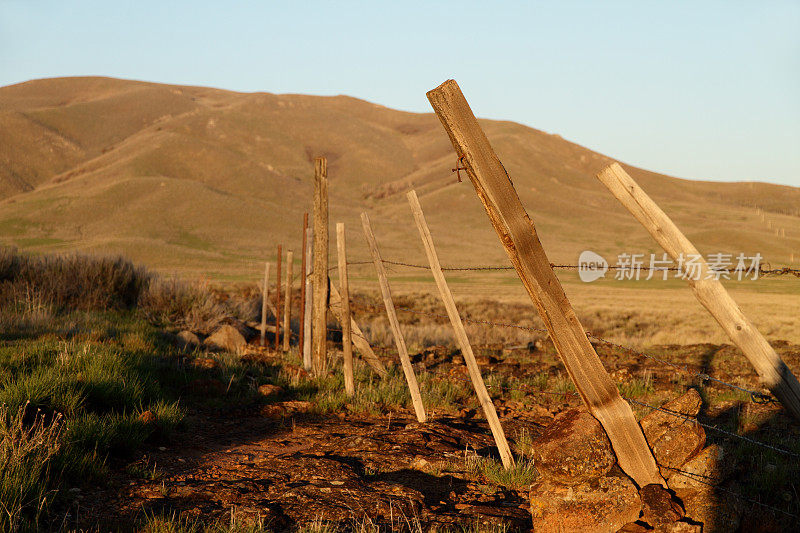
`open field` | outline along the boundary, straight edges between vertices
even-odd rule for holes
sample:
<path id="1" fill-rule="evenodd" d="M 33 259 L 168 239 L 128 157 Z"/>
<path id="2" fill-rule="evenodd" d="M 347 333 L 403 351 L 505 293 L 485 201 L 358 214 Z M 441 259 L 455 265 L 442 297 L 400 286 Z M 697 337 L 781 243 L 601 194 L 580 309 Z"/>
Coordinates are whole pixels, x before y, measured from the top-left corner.
<path id="1" fill-rule="evenodd" d="M 315 378 L 304 371 L 295 345 L 286 355 L 257 346 L 257 339 L 231 353 L 181 343 L 175 333 L 188 327 L 202 339 L 221 324 L 258 319 L 253 288 L 224 292 L 162 280 L 121 260 L 111 263 L 85 258 L 30 258 L 6 253 L 1 262 L 3 303 L 0 360 L 3 369 L 0 480 L 4 528 L 13 524 L 22 530 L 223 531 L 525 531 L 531 527 L 531 486 L 539 486 L 548 475 L 535 454 L 554 418 L 581 403 L 550 342 L 541 333 L 468 325 L 482 373 L 518 463 L 512 470 L 504 471 L 445 319 L 418 314 L 442 312 L 430 294 L 398 295 L 401 317 L 430 421 L 422 425 L 413 420 L 409 394 L 375 292 L 357 294 L 354 313 L 390 373 L 380 380 L 360 360 L 356 360 L 356 395 L 348 398 L 343 389 L 337 324 L 330 324 L 331 371 Z M 704 425 L 703 444 L 725 457 L 706 484 L 674 478 L 670 484 L 693 519 L 705 523 L 704 531 L 751 530 L 757 523 L 771 531 L 789 528 L 800 511 L 796 485 L 798 444 L 798 428 L 778 404 L 757 402 L 747 393 L 724 384 L 763 392 L 748 361 L 732 346 L 715 342 L 673 344 L 654 342 L 624 330 L 631 317 L 614 322 L 600 313 L 597 324 L 610 324 L 601 336 L 641 342 L 644 355 L 597 343 L 599 356 L 640 419 L 687 390 L 698 390 L 703 405 L 696 419 Z M 482 297 L 461 303 L 465 318 L 536 326 L 526 306 Z M 772 344 L 794 372 L 800 369 L 800 343 L 774 340 Z M 63 290 L 67 279 L 76 287 L 94 285 L 95 292 Z M 595 302 L 597 314 L 619 294 L 606 288 L 608 302 Z M 758 306 L 758 293 L 747 293 Z"/>

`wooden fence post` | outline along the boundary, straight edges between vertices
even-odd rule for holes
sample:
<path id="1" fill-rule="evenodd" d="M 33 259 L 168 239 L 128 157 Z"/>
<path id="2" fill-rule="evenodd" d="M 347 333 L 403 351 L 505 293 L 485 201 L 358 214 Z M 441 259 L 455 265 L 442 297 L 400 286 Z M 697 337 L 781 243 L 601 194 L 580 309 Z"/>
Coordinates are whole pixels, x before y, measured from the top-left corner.
<path id="1" fill-rule="evenodd" d="M 427 418 L 418 385 L 408 353 L 404 338 L 400 329 L 384 265 L 366 212 L 362 212 L 361 216 L 364 233 L 375 265 L 386 311 L 404 373 L 409 389 L 416 416 L 420 423 L 425 422 Z"/>
<path id="2" fill-rule="evenodd" d="M 302 245 L 301 263 L 300 304 L 299 316 L 300 324 L 298 330 L 298 352 L 301 356 L 305 353 L 304 349 L 305 339 L 305 321 L 306 291 L 307 261 L 308 249 L 307 245 L 308 221 L 308 213 L 304 213 L 303 220 Z"/>
<path id="3" fill-rule="evenodd" d="M 314 290 L 312 335 L 313 341 L 313 366 L 316 374 L 320 375 L 326 370 L 327 360 L 327 319 L 328 297 L 328 192 L 327 165 L 326 157 L 315 157 L 314 236 L 314 243 L 313 292 Z"/>
<path id="4" fill-rule="evenodd" d="M 313 281 L 312 277 L 313 261 L 313 228 L 309 228 L 305 243 L 306 253 L 309 257 L 305 266 L 304 275 L 305 299 L 305 304 L 303 318 L 304 344 L 302 353 L 304 370 L 308 371 L 312 370 L 312 319 L 313 297 Z"/>
<path id="5" fill-rule="evenodd" d="M 275 329 L 274 347 L 276 352 L 279 350 L 280 326 L 281 314 L 281 272 L 282 250 L 282 245 L 278 245 L 277 252 L 276 297 Z"/>
<path id="6" fill-rule="evenodd" d="M 369 344 L 364 334 L 353 317 L 351 315 L 351 326 L 352 342 L 360 353 L 367 364 L 381 377 L 386 377 L 388 374 L 382 362 L 376 355 Z M 335 284 L 330 284 L 330 299 L 329 308 L 341 325 L 343 321 L 341 296 L 336 288 Z"/>
<path id="7" fill-rule="evenodd" d="M 268 300 L 270 263 L 266 261 L 265 266 L 264 277 L 262 289 L 261 325 L 260 342 L 261 347 L 265 347 L 266 322 L 267 304 Z"/>
<path id="8" fill-rule="evenodd" d="M 444 276 L 435 248 L 430 231 L 416 193 L 412 190 L 406 194 L 419 231 L 431 269 L 456 337 L 459 346 L 469 372 L 470 378 L 493 435 L 505 469 L 513 468 L 514 460 L 491 398 L 486 388 L 465 329 L 456 306 L 454 299 Z"/>
<path id="9" fill-rule="evenodd" d="M 351 316 L 346 251 L 345 228 L 344 223 L 337 223 L 336 227 L 338 260 L 338 268 L 341 298 L 342 312 L 342 318 L 341 322 L 342 330 L 343 362 L 343 368 L 345 389 L 348 396 L 352 396 L 354 392 L 353 357 L 351 327 Z"/>
<path id="10" fill-rule="evenodd" d="M 292 300 L 293 278 L 293 253 L 290 249 L 287 254 L 286 281 L 284 307 L 283 350 L 285 352 L 289 351 L 291 338 L 291 312 Z"/>
<path id="11" fill-rule="evenodd" d="M 601 423 L 611 442 L 621 468 L 640 486 L 656 483 L 666 486 L 651 451 L 628 403 L 623 400 L 592 346 L 547 258 L 532 221 L 526 212 L 503 165 L 497 157 L 456 82 L 450 79 L 426 95 L 449 136 L 458 157 L 458 166 L 465 169 L 510 259 L 537 309 L 564 364 L 566 369 L 588 409 Z"/>
<path id="12" fill-rule="evenodd" d="M 685 256 L 698 255 L 698 279 L 686 279 L 696 297 L 721 326 L 735 345 L 739 347 L 754 367 L 761 381 L 796 419 L 800 420 L 800 384 L 795 376 L 780 357 L 732 299 L 719 280 L 712 276 L 708 279 L 709 267 L 698 251 L 672 221 L 623 169 L 618 163 L 614 163 L 599 173 L 597 177 L 648 231 L 651 235 L 675 261 L 681 255 Z"/>

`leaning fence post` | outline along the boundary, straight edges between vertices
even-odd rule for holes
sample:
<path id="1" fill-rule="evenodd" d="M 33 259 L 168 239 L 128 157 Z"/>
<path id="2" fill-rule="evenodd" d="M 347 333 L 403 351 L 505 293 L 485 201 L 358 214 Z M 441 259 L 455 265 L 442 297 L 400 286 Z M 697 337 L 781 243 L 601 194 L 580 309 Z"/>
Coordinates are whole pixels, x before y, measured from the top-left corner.
<path id="1" fill-rule="evenodd" d="M 448 134 L 458 156 L 458 167 L 465 169 L 511 261 L 536 307 L 571 378 L 588 409 L 601 423 L 611 442 L 621 468 L 640 486 L 656 483 L 666 486 L 650 449 L 629 405 L 623 400 L 592 346 L 551 266 L 539 239 L 534 225 L 525 210 L 504 167 L 496 155 L 456 82 L 450 79 L 426 95 Z"/>
<path id="2" fill-rule="evenodd" d="M 800 419 L 800 384 L 795 376 L 780 357 L 732 299 L 720 281 L 709 275 L 708 265 L 694 246 L 660 208 L 622 168 L 618 163 L 613 163 L 596 176 L 648 231 L 651 235 L 675 261 L 680 256 L 697 256 L 698 274 L 697 279 L 686 278 L 696 297 L 721 326 L 735 345 L 739 347 L 752 364 L 762 381 L 796 419 Z"/>
<path id="3" fill-rule="evenodd" d="M 307 285 L 306 281 L 307 271 L 306 273 L 308 249 L 307 245 L 308 221 L 308 213 L 304 213 L 303 219 L 302 246 L 301 262 L 300 305 L 299 315 L 300 323 L 298 330 L 298 351 L 301 356 L 304 354 L 304 347 L 306 338 L 305 333 L 305 327 L 306 287 Z"/>
<path id="4" fill-rule="evenodd" d="M 400 329 L 387 278 L 385 268 L 366 212 L 362 212 L 361 216 L 364 233 L 375 265 L 386 311 L 404 373 L 409 389 L 416 416 L 419 422 L 425 422 L 427 418 L 418 385 L 408 353 L 404 338 Z"/>
<path id="5" fill-rule="evenodd" d="M 266 318 L 269 286 L 268 283 L 269 278 L 270 262 L 265 263 L 264 277 L 262 289 L 261 325 L 260 342 L 261 347 L 265 347 L 266 323 Z"/>
<path id="6" fill-rule="evenodd" d="M 365 362 L 381 377 L 386 377 L 388 374 L 382 362 L 376 355 L 372 349 L 364 334 L 353 317 L 351 315 L 351 325 L 352 343 L 360 353 Z M 342 305 L 342 300 L 335 284 L 330 284 L 330 301 L 329 308 L 341 325 L 343 324 Z"/>
<path id="7" fill-rule="evenodd" d="M 351 316 L 346 251 L 345 228 L 344 223 L 337 223 L 336 228 L 337 238 L 338 268 L 340 287 L 342 311 L 342 318 L 341 322 L 342 330 L 343 362 L 343 368 L 345 389 L 348 396 L 354 395 L 353 356 L 351 328 Z"/>
<path id="8" fill-rule="evenodd" d="M 306 237 L 305 245 L 306 254 L 309 258 L 306 263 L 304 271 L 305 303 L 303 318 L 304 343 L 302 353 L 304 370 L 309 371 L 312 369 L 312 319 L 313 297 L 313 281 L 312 277 L 313 259 L 313 228 L 310 228 Z"/>
<path id="9" fill-rule="evenodd" d="M 444 276 L 427 223 L 416 193 L 412 190 L 406 194 L 419 231 L 431 269 L 463 356 L 476 394 L 483 409 L 493 435 L 504 466 L 507 470 L 514 465 L 514 460 L 491 398 L 486 388 L 465 329 L 456 306 L 454 299 Z"/>
<path id="10" fill-rule="evenodd" d="M 282 245 L 278 245 L 277 251 L 276 296 L 275 330 L 274 348 L 277 353 L 279 347 L 280 331 L 281 309 L 281 271 L 282 249 Z"/>
<path id="11" fill-rule="evenodd" d="M 291 337 L 291 311 L 292 299 L 293 277 L 293 252 L 288 250 L 287 255 L 286 280 L 284 306 L 284 311 L 283 346 L 283 351 L 286 352 L 289 350 Z"/>
<path id="12" fill-rule="evenodd" d="M 312 328 L 313 344 L 313 365 L 315 373 L 319 375 L 325 371 L 327 363 L 327 319 L 328 297 L 328 189 L 327 168 L 327 162 L 325 157 L 315 157 L 314 235 L 313 302 L 313 324 Z"/>

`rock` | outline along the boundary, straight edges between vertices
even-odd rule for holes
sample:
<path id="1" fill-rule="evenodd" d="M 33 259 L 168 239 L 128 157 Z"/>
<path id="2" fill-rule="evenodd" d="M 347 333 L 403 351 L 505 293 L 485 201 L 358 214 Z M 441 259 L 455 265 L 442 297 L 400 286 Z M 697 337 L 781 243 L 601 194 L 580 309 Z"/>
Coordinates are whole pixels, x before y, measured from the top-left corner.
<path id="1" fill-rule="evenodd" d="M 219 362 L 212 358 L 198 358 L 193 361 L 192 365 L 196 368 L 207 370 L 213 370 L 219 368 Z"/>
<path id="2" fill-rule="evenodd" d="M 157 419 L 156 415 L 152 411 L 148 410 L 143 412 L 139 415 L 138 420 L 143 424 L 147 426 L 152 425 L 156 423 Z"/>
<path id="3" fill-rule="evenodd" d="M 247 343 L 245 337 L 237 328 L 230 324 L 226 324 L 218 328 L 212 335 L 205 339 L 203 343 L 208 349 L 226 351 L 232 353 L 240 353 L 246 347 Z"/>
<path id="4" fill-rule="evenodd" d="M 176 335 L 176 343 L 178 347 L 184 350 L 190 350 L 196 347 L 200 346 L 201 342 L 199 338 L 196 334 L 192 332 L 187 330 L 183 330 Z"/>
<path id="5" fill-rule="evenodd" d="M 647 441 L 650 446 L 657 461 L 661 467 L 661 473 L 663 477 L 668 479 L 674 475 L 688 459 L 692 457 L 700 451 L 705 443 L 705 433 L 703 429 L 696 421 L 687 419 L 693 419 L 699 412 L 702 401 L 696 390 L 691 389 L 683 395 L 661 406 L 661 409 L 673 412 L 681 416 L 677 416 L 661 411 L 655 410 L 643 418 L 640 423 Z"/>
<path id="6" fill-rule="evenodd" d="M 427 460 L 420 456 L 416 456 L 414 460 L 410 464 L 410 468 L 416 470 L 420 470 L 424 471 L 431 464 Z"/>
<path id="7" fill-rule="evenodd" d="M 713 490 L 689 490 L 677 489 L 676 493 L 683 503 L 685 508 L 687 518 L 695 522 L 703 524 L 703 531 L 707 532 L 738 531 L 741 519 L 741 511 L 737 506 L 736 500 L 721 494 L 715 494 Z"/>
<path id="8" fill-rule="evenodd" d="M 541 436 L 536 439 L 532 446 L 534 459 L 537 470 L 545 477 L 566 484 L 574 484 L 602 477 L 610 471 L 616 459 L 607 436 L 599 422 L 587 411 L 576 409 L 571 409 L 561 413 L 546 427 Z"/>
<path id="9" fill-rule="evenodd" d="M 568 486 L 545 480 L 533 486 L 530 492 L 531 509 L 533 532 L 567 532 L 604 533 L 616 531 L 626 524 L 638 520 L 641 508 L 641 501 L 634 485 L 627 477 L 607 476 L 590 483 L 583 483 L 572 486 Z"/>
<path id="10" fill-rule="evenodd" d="M 666 526 L 680 520 L 684 515 L 684 511 L 680 504 L 673 500 L 672 494 L 659 484 L 650 484 L 643 487 L 639 490 L 639 495 L 642 502 L 642 509 L 643 513 L 641 520 L 656 528 Z"/>
<path id="11" fill-rule="evenodd" d="M 267 397 L 277 397 L 283 394 L 285 390 L 281 387 L 273 384 L 266 384 L 259 386 L 258 391 L 262 396 Z"/>
<path id="12" fill-rule="evenodd" d="M 704 449 L 697 455 L 679 467 L 682 472 L 673 472 L 669 482 L 670 487 L 674 489 L 685 488 L 701 489 L 708 488 L 708 483 L 716 484 L 722 481 L 729 473 L 729 466 L 723 462 L 724 451 L 718 444 L 712 444 Z"/>

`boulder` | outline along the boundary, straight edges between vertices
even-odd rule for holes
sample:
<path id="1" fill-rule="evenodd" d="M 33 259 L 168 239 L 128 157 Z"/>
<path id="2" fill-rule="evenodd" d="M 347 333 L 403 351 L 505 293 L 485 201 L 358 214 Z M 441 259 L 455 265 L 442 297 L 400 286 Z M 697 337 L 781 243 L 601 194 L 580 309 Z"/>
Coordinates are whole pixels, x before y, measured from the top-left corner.
<path id="1" fill-rule="evenodd" d="M 709 486 L 705 489 L 697 490 L 676 489 L 676 493 L 683 503 L 686 511 L 686 516 L 695 522 L 703 524 L 703 531 L 709 532 L 724 531 L 737 531 L 740 525 L 742 512 L 736 499 L 728 497 L 724 494 L 717 494 Z"/>
<path id="2" fill-rule="evenodd" d="M 617 531 L 626 524 L 638 520 L 641 508 L 641 502 L 635 486 L 626 476 L 604 476 L 590 483 L 585 483 L 569 486 L 545 480 L 532 486 L 530 494 L 532 521 L 532 530 L 538 532 L 560 532 L 605 533 Z"/>
<path id="3" fill-rule="evenodd" d="M 661 467 L 661 473 L 664 478 L 668 479 L 676 474 L 676 469 L 680 469 L 685 462 L 699 452 L 705 444 L 705 433 L 703 429 L 694 419 L 699 412 L 702 401 L 696 390 L 691 389 L 683 395 L 661 406 L 664 411 L 654 410 L 640 421 L 640 425 L 657 461 Z"/>
<path id="4" fill-rule="evenodd" d="M 579 409 L 571 409 L 558 414 L 531 446 L 536 467 L 540 474 L 549 479 L 565 484 L 575 484 L 602 477 L 610 471 L 616 460 L 613 450 L 606 434 L 599 422 L 587 411 Z"/>
<path id="5" fill-rule="evenodd" d="M 227 324 L 219 327 L 212 335 L 205 339 L 204 344 L 208 349 L 224 351 L 232 353 L 241 353 L 246 346 L 247 342 L 243 334 L 234 326 Z"/>
<path id="6" fill-rule="evenodd" d="M 219 362 L 215 359 L 207 357 L 195 359 L 192 363 L 192 366 L 199 369 L 208 370 L 214 370 L 219 368 Z"/>
<path id="7" fill-rule="evenodd" d="M 729 472 L 730 464 L 726 466 L 723 460 L 724 451 L 718 444 L 713 444 L 703 449 L 703 450 L 680 467 L 681 472 L 674 472 L 669 481 L 670 487 L 674 489 L 684 489 L 688 488 L 697 489 L 709 488 L 708 483 L 717 484 L 722 481 Z"/>
<path id="8" fill-rule="evenodd" d="M 261 395 L 268 398 L 273 397 L 277 397 L 284 393 L 284 389 L 282 387 L 272 384 L 266 384 L 259 386 L 258 391 Z"/>
<path id="9" fill-rule="evenodd" d="M 680 504 L 674 500 L 672 494 L 659 484 L 650 484 L 642 487 L 639 491 L 639 495 L 642 502 L 642 509 L 643 513 L 640 519 L 657 529 L 664 528 L 684 517 L 684 510 Z"/>
<path id="10" fill-rule="evenodd" d="M 192 332 L 187 330 L 183 330 L 176 335 L 176 343 L 178 347 L 184 350 L 190 350 L 201 345 L 201 342 L 199 338 L 196 334 Z"/>

